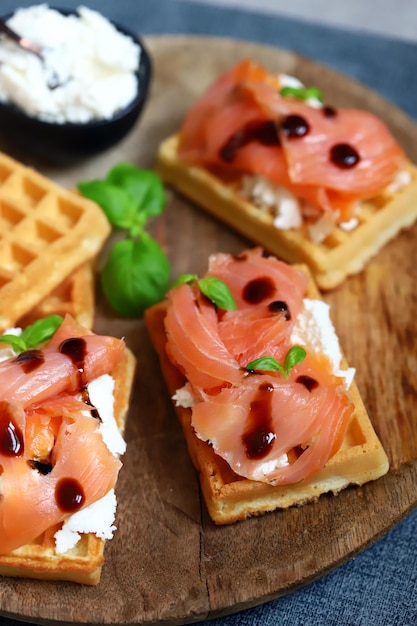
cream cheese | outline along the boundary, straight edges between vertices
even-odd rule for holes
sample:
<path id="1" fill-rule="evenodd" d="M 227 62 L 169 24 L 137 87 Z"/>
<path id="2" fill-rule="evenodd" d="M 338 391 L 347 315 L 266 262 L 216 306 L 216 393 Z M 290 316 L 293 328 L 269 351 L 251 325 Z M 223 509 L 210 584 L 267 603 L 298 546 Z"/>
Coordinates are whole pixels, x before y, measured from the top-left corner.
<path id="1" fill-rule="evenodd" d="M 55 540 L 57 553 L 64 553 L 76 546 L 82 534 L 91 533 L 102 539 L 111 539 L 116 528 L 114 524 L 117 502 L 114 490 L 112 488 L 104 497 L 88 506 L 72 514 L 64 523 L 61 529 L 56 532 L 54 536 Z"/>
<path id="2" fill-rule="evenodd" d="M 64 523 L 61 529 L 54 535 L 57 552 L 62 553 L 74 547 L 83 533 L 92 533 L 102 539 L 111 539 L 116 528 L 114 524 L 117 504 L 115 493 L 111 489 L 104 497 L 70 516 Z M 88 384 L 88 392 L 91 403 L 97 410 L 101 419 L 99 430 L 108 448 L 115 456 L 122 455 L 126 449 L 126 444 L 118 429 L 113 410 L 114 400 L 114 389 L 115 381 L 110 375 L 106 374 Z"/>
<path id="3" fill-rule="evenodd" d="M 60 123 L 68 122 L 83 123 L 100 119 L 108 119 L 134 99 L 138 87 L 135 72 L 139 66 L 140 47 L 133 39 L 121 33 L 101 14 L 85 7 L 79 7 L 78 13 L 66 16 L 44 4 L 18 9 L 8 21 L 9 26 L 46 50 L 44 63 L 34 55 L 21 50 L 12 42 L 5 38 L 0 39 L 0 101 L 11 102 L 30 115 L 49 121 Z M 58 77 L 59 87 L 52 89 L 47 85 L 53 75 Z"/>
<path id="4" fill-rule="evenodd" d="M 311 299 L 303 299 L 303 309 L 297 317 L 291 336 L 291 342 L 294 344 L 300 344 L 305 346 L 314 352 L 325 354 L 329 359 L 331 363 L 333 373 L 337 376 L 343 378 L 346 388 L 350 387 L 355 374 L 355 368 L 341 369 L 342 355 L 338 338 L 333 324 L 330 318 L 330 305 L 321 300 Z"/>
<path id="5" fill-rule="evenodd" d="M 267 179 L 259 175 L 245 175 L 242 179 L 240 192 L 242 196 L 250 201 L 261 210 L 268 210 L 272 213 L 274 227 L 278 229 L 284 229 L 299 228 L 303 220 L 300 202 L 291 192 Z"/>

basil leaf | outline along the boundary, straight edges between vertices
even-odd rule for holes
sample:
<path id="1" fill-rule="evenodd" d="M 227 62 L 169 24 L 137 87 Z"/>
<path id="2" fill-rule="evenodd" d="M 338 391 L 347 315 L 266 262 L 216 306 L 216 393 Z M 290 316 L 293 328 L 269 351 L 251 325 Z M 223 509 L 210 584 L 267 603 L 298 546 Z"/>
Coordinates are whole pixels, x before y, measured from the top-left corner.
<path id="1" fill-rule="evenodd" d="M 10 345 L 16 353 L 22 352 L 26 350 L 26 344 L 24 340 L 21 336 L 17 336 L 10 334 L 5 334 L 0 336 L 0 342 L 6 343 Z"/>
<path id="2" fill-rule="evenodd" d="M 24 329 L 21 336 L 24 340 L 26 344 L 26 349 L 30 349 L 47 341 L 53 336 L 63 321 L 62 317 L 58 315 L 51 315 L 38 320 Z"/>
<path id="3" fill-rule="evenodd" d="M 256 359 L 252 361 L 246 365 L 245 369 L 249 371 L 278 371 L 282 374 L 285 375 L 282 367 L 278 361 L 273 357 L 268 356 L 264 356 Z"/>
<path id="4" fill-rule="evenodd" d="M 297 87 L 285 86 L 280 89 L 280 94 L 285 97 L 285 96 L 289 96 L 299 100 L 304 101 L 308 100 L 312 98 L 319 100 L 321 102 L 323 102 L 323 97 L 322 93 L 318 88 L 312 87 L 308 88 L 302 87 Z"/>
<path id="5" fill-rule="evenodd" d="M 305 93 L 304 98 L 306 100 L 312 98 L 316 99 L 323 103 L 323 97 L 322 93 L 319 89 L 314 87 L 310 87 L 310 88 L 305 89 Z"/>
<path id="6" fill-rule="evenodd" d="M 159 301 L 163 298 L 168 288 L 170 272 L 170 264 L 165 254 L 157 242 L 144 232 L 140 240 L 126 239 L 118 242 L 113 247 L 101 275 L 101 284 L 106 297 L 113 308 L 120 314 L 133 317 L 142 316 L 145 309 Z"/>
<path id="7" fill-rule="evenodd" d="M 302 362 L 306 358 L 306 353 L 305 349 L 300 346 L 293 346 L 287 353 L 285 358 L 284 365 L 285 377 L 288 378 L 290 372 L 294 367 Z"/>
<path id="8" fill-rule="evenodd" d="M 15 352 L 22 352 L 44 343 L 52 337 L 63 321 L 62 317 L 58 315 L 51 315 L 36 321 L 31 325 L 25 328 L 19 336 L 8 334 L 0 335 L 0 341 L 11 345 Z"/>
<path id="9" fill-rule="evenodd" d="M 303 98 L 304 88 L 302 87 L 297 87 L 285 86 L 280 89 L 280 95 L 284 96 L 290 96 L 301 100 L 305 98 Z"/>
<path id="10" fill-rule="evenodd" d="M 219 308 L 225 310 L 236 310 L 237 306 L 229 288 L 224 281 L 212 276 L 207 276 L 198 280 L 198 285 L 202 293 L 214 303 Z"/>
<path id="11" fill-rule="evenodd" d="M 84 196 L 97 203 L 103 210 L 111 224 L 115 227 L 129 229 L 134 222 L 135 216 L 137 211 L 136 204 L 132 196 L 125 190 L 109 183 L 103 180 L 89 181 L 78 183 L 78 189 Z"/>
<path id="12" fill-rule="evenodd" d="M 107 178 L 107 182 L 128 192 L 134 201 L 136 207 L 136 211 L 142 213 L 147 217 L 154 216 L 161 214 L 164 208 L 166 200 L 165 191 L 160 177 L 153 170 L 142 170 L 129 163 L 119 163 L 112 168 L 108 174 Z"/>
<path id="13" fill-rule="evenodd" d="M 294 346 L 289 349 L 285 357 L 284 364 L 284 368 L 274 357 L 268 356 L 260 357 L 252 361 L 246 365 L 245 369 L 249 371 L 278 371 L 287 379 L 293 367 L 301 363 L 306 356 L 306 351 L 300 346 Z"/>
<path id="14" fill-rule="evenodd" d="M 171 289 L 182 284 L 190 284 L 197 281 L 199 277 L 195 274 L 182 274 L 175 279 L 171 285 Z"/>

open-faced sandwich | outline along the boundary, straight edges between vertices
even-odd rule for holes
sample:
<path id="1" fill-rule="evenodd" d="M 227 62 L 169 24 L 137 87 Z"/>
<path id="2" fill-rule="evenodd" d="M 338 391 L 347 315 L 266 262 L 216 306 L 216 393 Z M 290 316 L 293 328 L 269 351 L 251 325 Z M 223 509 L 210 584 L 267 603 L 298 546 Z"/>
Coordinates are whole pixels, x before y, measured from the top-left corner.
<path id="1" fill-rule="evenodd" d="M 104 557 L 105 541 L 114 534 L 115 488 L 125 446 L 123 434 L 135 368 L 135 358 L 121 339 L 93 334 L 95 307 L 94 262 L 110 232 L 110 224 L 99 206 L 77 193 L 65 189 L 41 174 L 0 152 L 0 334 L 0 481 L 0 575 L 55 580 L 66 580 L 93 585 L 99 583 Z"/>
<path id="2" fill-rule="evenodd" d="M 383 475 L 389 470 L 387 457 L 370 421 L 354 381 L 354 370 L 346 365 L 329 313 L 329 306 L 320 299 L 307 268 L 287 265 L 257 248 L 235 256 L 218 252 L 210 257 L 208 270 L 204 277 L 185 276 L 169 291 L 166 300 L 146 310 L 145 317 L 151 339 L 160 359 L 163 373 L 185 435 L 192 460 L 199 473 L 203 493 L 211 518 L 218 524 L 230 523 L 256 514 L 310 501 L 327 492 L 338 492 L 350 484 L 360 485 Z"/>
<path id="3" fill-rule="evenodd" d="M 166 139 L 160 146 L 156 167 L 164 180 L 205 209 L 272 253 L 291 263 L 307 263 L 320 289 L 335 288 L 349 275 L 360 271 L 371 257 L 403 228 L 410 226 L 417 217 L 417 171 L 382 121 L 369 112 L 325 106 L 319 90 L 305 87 L 293 77 L 272 73 L 258 63 L 245 59 L 217 79 L 191 108 L 177 134 Z"/>
<path id="4" fill-rule="evenodd" d="M 136 361 L 121 339 L 98 335 L 80 325 L 68 315 L 63 319 L 56 315 L 40 320 L 24 330 L 15 329 L 1 337 L 0 358 L 0 575 L 56 580 L 62 579 L 87 584 L 97 584 L 100 578 L 105 540 L 113 536 L 116 505 L 115 488 L 121 464 L 120 457 L 125 451 L 123 434 Z"/>

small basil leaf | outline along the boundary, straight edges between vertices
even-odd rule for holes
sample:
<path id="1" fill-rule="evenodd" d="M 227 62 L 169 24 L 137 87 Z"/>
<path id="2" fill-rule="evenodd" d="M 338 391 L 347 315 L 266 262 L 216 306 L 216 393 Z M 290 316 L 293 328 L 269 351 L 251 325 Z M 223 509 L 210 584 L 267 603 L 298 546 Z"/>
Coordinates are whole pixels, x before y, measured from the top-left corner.
<path id="1" fill-rule="evenodd" d="M 300 346 L 293 346 L 287 353 L 285 358 L 284 365 L 285 376 L 287 379 L 291 371 L 294 367 L 302 362 L 306 358 L 306 353 L 305 349 Z"/>
<path id="2" fill-rule="evenodd" d="M 297 99 L 305 99 L 303 98 L 304 88 L 302 87 L 297 87 L 285 86 L 280 89 L 280 94 L 285 97 L 285 96 L 289 96 L 293 97 Z"/>
<path id="3" fill-rule="evenodd" d="M 137 213 L 143 213 L 146 217 L 155 216 L 161 214 L 164 208 L 166 200 L 165 191 L 160 177 L 153 170 L 142 170 L 129 163 L 119 163 L 112 168 L 107 177 L 107 181 L 113 185 L 122 188 L 128 192 L 135 202 Z"/>
<path id="4" fill-rule="evenodd" d="M 190 284 L 197 281 L 199 277 L 195 274 L 182 274 L 175 279 L 171 285 L 171 289 L 172 288 L 176 287 L 182 284 Z"/>
<path id="5" fill-rule="evenodd" d="M 16 353 L 22 352 L 26 350 L 26 344 L 24 340 L 21 336 L 17 336 L 9 334 L 5 334 L 0 336 L 0 342 L 6 343 L 10 345 Z"/>
<path id="6" fill-rule="evenodd" d="M 136 204 L 132 196 L 125 190 L 102 180 L 89 181 L 78 183 L 78 189 L 84 196 L 97 203 L 103 210 L 111 224 L 115 227 L 129 229 L 134 222 L 136 211 Z"/>
<path id="7" fill-rule="evenodd" d="M 302 101 L 305 101 L 313 98 L 323 102 L 323 98 L 322 93 L 318 88 L 312 87 L 308 88 L 302 87 L 297 87 L 285 86 L 280 89 L 280 94 L 285 97 L 285 96 L 289 96 Z"/>
<path id="8" fill-rule="evenodd" d="M 268 356 L 264 356 L 256 359 L 247 364 L 245 369 L 249 371 L 278 371 L 283 374 L 284 374 L 283 368 L 277 360 L 273 357 Z"/>
<path id="9" fill-rule="evenodd" d="M 51 315 L 36 321 L 24 329 L 21 336 L 26 345 L 26 349 L 30 349 L 47 341 L 53 336 L 63 321 L 62 317 L 58 315 Z"/>
<path id="10" fill-rule="evenodd" d="M 62 317 L 58 315 L 51 315 L 36 321 L 32 324 L 25 328 L 19 336 L 8 334 L 0 335 L 0 341 L 11 345 L 15 352 L 22 352 L 44 343 L 52 337 L 63 321 Z"/>
<path id="11" fill-rule="evenodd" d="M 225 310 L 236 310 L 237 306 L 229 288 L 224 281 L 212 276 L 207 276 L 198 280 L 198 285 L 202 293 L 209 299 L 219 308 Z"/>
<path id="12" fill-rule="evenodd" d="M 307 100 L 311 98 L 312 98 L 316 99 L 323 103 L 323 97 L 322 93 L 319 89 L 314 87 L 310 87 L 310 88 L 305 89 L 304 99 Z"/>
<path id="13" fill-rule="evenodd" d="M 140 240 L 126 239 L 118 242 L 113 247 L 101 275 L 101 282 L 104 293 L 112 307 L 120 314 L 131 317 L 142 316 L 145 309 L 159 301 L 163 298 L 168 288 L 170 272 L 170 264 L 165 254 L 157 242 L 144 232 Z"/>

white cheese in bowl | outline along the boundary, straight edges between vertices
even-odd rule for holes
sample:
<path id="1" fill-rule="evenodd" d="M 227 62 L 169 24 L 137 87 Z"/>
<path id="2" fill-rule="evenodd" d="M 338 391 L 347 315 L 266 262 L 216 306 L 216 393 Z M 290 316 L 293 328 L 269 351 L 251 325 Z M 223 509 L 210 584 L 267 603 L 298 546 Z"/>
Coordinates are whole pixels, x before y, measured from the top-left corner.
<path id="1" fill-rule="evenodd" d="M 99 13 L 85 7 L 79 7 L 76 14 L 65 15 L 48 7 L 45 3 L 27 8 L 18 9 L 7 22 L 10 27 L 44 49 L 44 63 L 34 55 L 21 49 L 5 37 L 0 37 L 0 101 L 12 103 L 29 115 L 54 123 L 81 123 L 113 117 L 116 112 L 124 108 L 135 98 L 138 88 L 137 75 L 141 51 L 138 43 L 118 30 L 112 23 Z M 58 79 L 58 87 L 52 89 L 49 85 L 52 75 Z"/>

